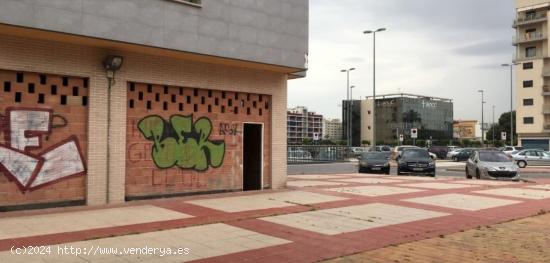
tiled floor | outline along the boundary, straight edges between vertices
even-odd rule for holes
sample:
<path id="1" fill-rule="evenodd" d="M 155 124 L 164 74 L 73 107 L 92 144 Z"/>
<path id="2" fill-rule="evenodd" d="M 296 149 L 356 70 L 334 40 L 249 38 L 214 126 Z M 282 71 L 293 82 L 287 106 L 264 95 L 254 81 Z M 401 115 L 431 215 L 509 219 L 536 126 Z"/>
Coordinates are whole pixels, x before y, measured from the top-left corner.
<path id="1" fill-rule="evenodd" d="M 103 259 L 109 262 L 120 260 L 127 262 L 144 262 L 161 260 L 165 262 L 184 262 L 250 250 L 290 243 L 290 241 L 223 224 L 209 224 L 211 225 L 198 226 L 180 229 L 152 232 L 140 234 L 71 243 L 65 244 L 65 246 L 94 251 L 86 255 L 74 256 L 70 258 L 71 262 L 95 262 Z M 172 254 L 161 256 L 161 252 L 142 255 L 129 255 L 122 250 L 129 247 L 138 248 L 150 247 L 155 248 L 173 248 Z M 20 255 L 14 255 L 9 251 L 0 253 L 1 262 L 16 262 Z M 40 262 L 58 260 L 45 255 L 27 258 L 25 262 Z M 117 250 L 115 255 L 102 255 L 97 248 L 111 248 Z M 189 249 L 189 253 L 185 254 L 184 248 Z M 55 245 L 53 251 L 58 251 Z"/>
<path id="2" fill-rule="evenodd" d="M 134 202 L 118 208 L 92 209 L 75 212 L 34 213 L 31 217 L 23 213 L 5 213 L 0 221 L 0 262 L 133 262 L 181 262 L 195 260 L 203 262 L 239 262 L 246 258 L 249 262 L 313 262 L 430 237 L 436 237 L 481 225 L 487 225 L 533 215 L 543 211 L 550 211 L 550 202 L 540 198 L 550 198 L 550 179 L 540 179 L 534 184 L 457 179 L 446 177 L 389 176 L 364 174 L 305 176 L 301 179 L 289 179 L 290 184 L 301 189 L 296 189 L 243 193 L 229 193 L 213 196 L 198 196 Z M 58 244 L 89 249 L 93 247 L 116 248 L 189 248 L 189 255 L 131 255 L 123 254 L 94 256 L 86 255 L 58 256 L 56 250 L 50 257 L 13 255 L 10 251 L 13 246 L 50 245 L 55 249 Z"/>
<path id="3" fill-rule="evenodd" d="M 333 235 L 363 230 L 397 224 L 444 216 L 448 214 L 410 208 L 399 206 L 376 203 L 371 204 L 338 208 L 323 210 L 290 214 L 270 217 L 260 218 L 263 220 L 292 227 L 314 232 L 329 235 Z"/>
<path id="4" fill-rule="evenodd" d="M 424 190 L 407 188 L 388 186 L 380 186 L 374 185 L 372 186 L 366 186 L 350 187 L 332 188 L 326 190 L 333 191 L 343 193 L 359 195 L 372 197 L 379 196 L 383 196 L 400 194 L 420 192 Z"/>
<path id="5" fill-rule="evenodd" d="M 380 178 L 369 177 L 367 178 L 357 178 L 343 179 L 335 180 L 341 182 L 354 183 L 373 184 L 393 183 L 397 183 L 402 182 L 401 180 L 397 180 Z"/>
<path id="6" fill-rule="evenodd" d="M 416 183 L 412 184 L 401 184 L 398 186 L 413 187 L 431 189 L 455 189 L 472 187 L 476 187 L 478 186 L 468 185 L 457 184 L 445 183 Z"/>
<path id="7" fill-rule="evenodd" d="M 15 218 L 0 218 L 0 239 L 16 238 L 30 236 L 42 235 L 91 229 L 103 228 L 144 223 L 188 218 L 192 216 L 186 214 L 150 205 L 138 206 L 118 208 L 103 209 L 75 212 L 59 213 L 44 215 L 19 217 Z"/>
<path id="8" fill-rule="evenodd" d="M 335 186 L 342 185 L 346 185 L 346 183 L 342 182 L 330 182 L 318 181 L 298 180 L 292 180 L 294 181 L 289 181 L 287 182 L 287 186 L 292 187 L 304 187 L 323 186 L 331 186 L 331 185 Z"/>
<path id="9" fill-rule="evenodd" d="M 514 204 L 520 203 L 520 201 L 516 201 L 493 198 L 469 195 L 459 194 L 445 194 L 443 195 L 439 195 L 415 198 L 408 199 L 404 200 L 410 202 L 444 207 L 465 210 L 472 211 L 476 211 L 484 209 L 492 208 Z"/>
<path id="10" fill-rule="evenodd" d="M 305 180 L 309 180 L 326 179 L 337 179 L 342 178 L 342 176 L 334 175 L 290 175 L 289 174 L 288 179 Z"/>
<path id="11" fill-rule="evenodd" d="M 190 201 L 188 203 L 226 212 L 238 212 L 263 209 L 278 208 L 292 206 L 299 204 L 301 205 L 319 203 L 334 201 L 344 200 L 345 198 L 300 191 L 289 192 L 250 195 L 244 196 L 219 198 Z"/>
<path id="12" fill-rule="evenodd" d="M 492 189 L 488 190 L 476 191 L 475 193 L 487 194 L 492 195 L 512 197 L 530 199 L 543 199 L 550 198 L 550 191 L 546 190 L 539 190 L 523 188 L 500 188 L 498 189 Z"/>

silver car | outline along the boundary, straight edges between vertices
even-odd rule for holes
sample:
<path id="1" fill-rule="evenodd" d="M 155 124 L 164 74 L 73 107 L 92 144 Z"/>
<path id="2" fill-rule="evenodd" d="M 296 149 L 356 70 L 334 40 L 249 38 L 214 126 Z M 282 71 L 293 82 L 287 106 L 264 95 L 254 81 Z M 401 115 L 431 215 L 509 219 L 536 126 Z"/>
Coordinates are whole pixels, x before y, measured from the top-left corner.
<path id="1" fill-rule="evenodd" d="M 494 179 L 515 180 L 519 180 L 520 175 L 518 166 L 513 160 L 501 151 L 489 150 L 476 150 L 467 161 L 466 166 L 466 178 L 470 179 L 474 177 L 478 179 Z"/>
<path id="2" fill-rule="evenodd" d="M 523 168 L 529 165 L 531 166 L 535 165 L 550 165 L 550 153 L 540 150 L 523 150 L 511 155 L 513 156 L 512 157 L 517 164 L 520 168 Z"/>

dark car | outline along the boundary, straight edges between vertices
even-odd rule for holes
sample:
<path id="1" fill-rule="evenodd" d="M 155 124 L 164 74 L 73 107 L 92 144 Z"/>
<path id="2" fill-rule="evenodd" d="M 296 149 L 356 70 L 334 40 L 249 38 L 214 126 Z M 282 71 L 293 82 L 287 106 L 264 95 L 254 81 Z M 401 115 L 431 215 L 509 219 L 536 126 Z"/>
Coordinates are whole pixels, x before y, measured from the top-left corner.
<path id="1" fill-rule="evenodd" d="M 436 169 L 436 165 L 430 156 L 427 150 L 423 149 L 405 149 L 399 157 L 398 162 L 397 175 L 408 174 L 426 174 L 431 176 L 435 176 Z"/>
<path id="2" fill-rule="evenodd" d="M 452 157 L 453 161 L 457 162 L 461 161 L 465 161 L 468 160 L 474 151 L 474 149 L 462 149 L 456 154 Z"/>
<path id="3" fill-rule="evenodd" d="M 448 151 L 449 153 L 449 148 L 446 146 L 433 146 L 429 148 L 428 151 L 436 155 L 438 159 L 446 159 L 447 155 Z"/>
<path id="4" fill-rule="evenodd" d="M 359 173 L 383 173 L 388 174 L 390 173 L 389 154 L 382 152 L 367 152 L 362 154 L 359 158 L 359 170 L 358 168 Z"/>

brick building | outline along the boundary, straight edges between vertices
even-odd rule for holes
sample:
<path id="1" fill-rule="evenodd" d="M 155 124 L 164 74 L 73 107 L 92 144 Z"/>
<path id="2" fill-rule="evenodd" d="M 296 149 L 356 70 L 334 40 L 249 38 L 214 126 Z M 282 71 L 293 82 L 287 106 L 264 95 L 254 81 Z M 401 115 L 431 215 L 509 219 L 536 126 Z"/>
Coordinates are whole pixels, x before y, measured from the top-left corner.
<path id="1" fill-rule="evenodd" d="M 303 76 L 307 64 L 308 40 L 308 0 L 243 2 L 197 1 L 144 0 L 80 0 L 71 2 L 45 1 L 24 2 L 8 0 L 0 3 L 0 144 L 0 210 L 69 205 L 117 203 L 130 200 L 165 196 L 286 187 L 286 128 L 287 80 Z"/>

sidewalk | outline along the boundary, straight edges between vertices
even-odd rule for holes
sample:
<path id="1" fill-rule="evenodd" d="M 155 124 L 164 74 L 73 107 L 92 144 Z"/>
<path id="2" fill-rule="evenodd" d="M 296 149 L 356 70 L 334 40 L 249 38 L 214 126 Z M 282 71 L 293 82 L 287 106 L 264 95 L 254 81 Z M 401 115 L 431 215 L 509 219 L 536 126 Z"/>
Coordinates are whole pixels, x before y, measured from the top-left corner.
<path id="1" fill-rule="evenodd" d="M 101 207 L 81 207 L 5 213 L 0 214 L 0 262 L 183 262 L 196 260 L 202 262 L 314 262 L 383 248 L 389 246 L 452 234 L 457 232 L 535 215 L 542 210 L 550 210 L 550 179 L 537 179 L 535 183 L 502 182 L 427 177 L 343 174 L 339 175 L 303 175 L 289 176 L 289 190 L 233 193 L 133 202 L 117 206 Z M 30 255 L 20 248 L 29 246 L 42 246 L 39 254 Z"/>
<path id="2" fill-rule="evenodd" d="M 397 245 L 327 261 L 333 263 L 370 262 L 432 262 L 436 263 L 445 262 L 550 262 L 550 251 L 547 246 L 550 242 L 550 215 L 546 214 L 496 225 L 478 228 L 458 233 L 405 244 Z"/>

